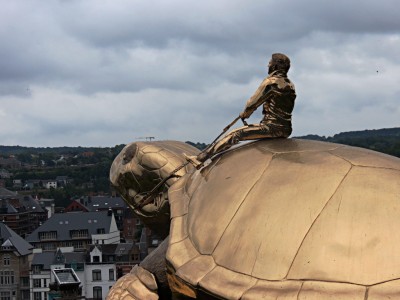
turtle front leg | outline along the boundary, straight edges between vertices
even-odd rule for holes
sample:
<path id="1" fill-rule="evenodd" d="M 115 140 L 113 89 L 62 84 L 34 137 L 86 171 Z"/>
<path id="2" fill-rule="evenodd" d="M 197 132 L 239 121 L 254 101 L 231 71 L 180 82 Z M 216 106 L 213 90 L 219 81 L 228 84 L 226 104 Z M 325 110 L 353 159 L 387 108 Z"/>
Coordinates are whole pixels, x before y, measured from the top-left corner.
<path id="1" fill-rule="evenodd" d="M 169 288 L 166 272 L 166 253 L 169 239 L 168 237 L 138 265 L 140 266 L 134 266 L 130 273 L 120 278 L 114 285 L 107 296 L 107 300 L 141 300 L 143 299 L 154 300 L 158 299 L 163 300 L 171 299 L 171 291 Z"/>
<path id="2" fill-rule="evenodd" d="M 159 299 L 157 292 L 157 284 L 154 275 L 145 269 L 139 266 L 135 266 L 128 275 L 127 274 L 118 280 L 116 284 L 111 288 L 107 297 L 107 300 L 137 300 L 144 299 L 155 300 Z"/>

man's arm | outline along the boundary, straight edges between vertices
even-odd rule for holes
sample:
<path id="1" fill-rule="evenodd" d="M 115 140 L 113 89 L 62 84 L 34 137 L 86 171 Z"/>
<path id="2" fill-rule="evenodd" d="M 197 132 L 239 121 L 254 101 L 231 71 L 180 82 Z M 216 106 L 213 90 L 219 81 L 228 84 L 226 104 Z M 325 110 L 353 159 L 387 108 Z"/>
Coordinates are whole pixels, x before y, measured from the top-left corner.
<path id="1" fill-rule="evenodd" d="M 244 110 L 240 115 L 241 118 L 249 118 L 254 111 L 264 102 L 264 98 L 263 97 L 265 94 L 270 88 L 270 81 L 267 77 L 261 84 L 252 97 L 251 97 L 247 100 L 246 105 Z"/>

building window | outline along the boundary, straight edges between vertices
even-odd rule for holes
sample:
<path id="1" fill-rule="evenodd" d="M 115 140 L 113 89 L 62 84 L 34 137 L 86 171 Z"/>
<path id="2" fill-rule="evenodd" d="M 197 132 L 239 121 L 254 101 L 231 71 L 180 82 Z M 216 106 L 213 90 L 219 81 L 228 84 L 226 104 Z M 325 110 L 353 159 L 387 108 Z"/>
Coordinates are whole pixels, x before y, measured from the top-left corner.
<path id="1" fill-rule="evenodd" d="M 51 231 L 47 232 L 39 232 L 39 238 L 41 241 L 44 240 L 56 240 L 57 238 L 57 231 Z"/>
<path id="2" fill-rule="evenodd" d="M 101 270 L 97 269 L 95 270 L 93 270 L 92 273 L 92 280 L 95 281 L 101 281 Z"/>
<path id="3" fill-rule="evenodd" d="M 29 289 L 27 290 L 20 290 L 20 299 L 31 299 L 30 296 L 31 298 L 30 294 L 30 290 Z"/>
<path id="4" fill-rule="evenodd" d="M 10 259 L 11 261 L 10 255 L 4 255 L 3 258 L 3 264 L 6 266 L 10 265 Z"/>
<path id="5" fill-rule="evenodd" d="M 0 285 L 10 285 L 14 284 L 14 271 L 0 271 Z"/>
<path id="6" fill-rule="evenodd" d="M 79 238 L 87 238 L 89 237 L 89 233 L 88 229 L 81 229 L 79 230 L 70 230 L 70 235 L 72 239 Z"/>
<path id="7" fill-rule="evenodd" d="M 42 300 L 42 297 L 41 292 L 34 292 L 33 295 L 33 300 Z"/>
<path id="8" fill-rule="evenodd" d="M 41 279 L 33 279 L 33 287 L 36 288 L 40 288 L 41 286 Z"/>
<path id="9" fill-rule="evenodd" d="M 105 234 L 105 229 L 103 228 L 98 228 L 97 230 L 97 234 Z"/>
<path id="10" fill-rule="evenodd" d="M 42 249 L 46 251 L 51 251 L 56 249 L 55 244 L 53 243 L 43 243 L 42 245 Z"/>
<path id="11" fill-rule="evenodd" d="M 114 269 L 109 269 L 109 280 L 111 281 L 115 280 L 114 277 Z"/>
<path id="12" fill-rule="evenodd" d="M 83 243 L 83 241 L 74 241 L 73 243 L 73 247 L 76 249 L 82 249 L 84 248 Z"/>
<path id="13" fill-rule="evenodd" d="M 93 288 L 93 299 L 100 300 L 102 299 L 102 288 L 97 286 L 96 286 L 94 287 Z"/>
<path id="14" fill-rule="evenodd" d="M 42 269 L 42 265 L 32 265 L 33 273 L 34 274 L 40 274 Z"/>
<path id="15" fill-rule="evenodd" d="M 4 291 L 0 292 L 0 300 L 11 300 L 11 296 L 9 291 Z"/>
<path id="16" fill-rule="evenodd" d="M 29 277 L 20 277 L 20 283 L 21 287 L 29 287 Z"/>

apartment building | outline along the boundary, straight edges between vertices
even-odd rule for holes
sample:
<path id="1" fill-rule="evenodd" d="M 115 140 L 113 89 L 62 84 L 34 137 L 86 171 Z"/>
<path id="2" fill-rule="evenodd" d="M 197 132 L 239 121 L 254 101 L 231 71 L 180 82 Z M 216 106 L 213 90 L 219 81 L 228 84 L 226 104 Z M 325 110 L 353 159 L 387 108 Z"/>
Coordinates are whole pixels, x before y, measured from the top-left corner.
<path id="1" fill-rule="evenodd" d="M 72 213 L 55 214 L 25 239 L 36 248 L 40 248 L 44 251 L 54 251 L 58 248 L 63 247 L 74 247 L 75 251 L 83 251 L 91 244 L 115 244 L 120 242 L 120 232 L 117 227 L 112 211 L 100 211 L 102 212 Z"/>
<path id="2" fill-rule="evenodd" d="M 32 254 L 33 246 L 20 237 L 19 235 L 2 222 L 0 222 L 0 299 L 4 300 L 8 299 L 11 300 L 15 300 L 19 299 L 26 300 L 30 299 L 29 294 L 29 261 Z"/>

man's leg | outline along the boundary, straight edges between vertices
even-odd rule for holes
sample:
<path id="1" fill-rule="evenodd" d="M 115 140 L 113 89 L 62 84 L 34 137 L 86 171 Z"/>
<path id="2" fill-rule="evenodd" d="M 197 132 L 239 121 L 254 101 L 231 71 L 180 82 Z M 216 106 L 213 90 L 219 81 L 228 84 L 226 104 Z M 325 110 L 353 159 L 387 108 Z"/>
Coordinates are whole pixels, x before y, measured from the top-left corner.
<path id="1" fill-rule="evenodd" d="M 269 137 L 274 137 L 271 135 L 267 126 L 261 123 L 248 126 L 244 126 L 234 130 L 229 133 L 219 141 L 211 147 L 197 156 L 187 156 L 186 159 L 191 163 L 198 169 L 202 166 L 205 161 L 215 155 L 215 154 L 228 149 L 239 142 L 245 140 L 252 140 Z"/>
<path id="2" fill-rule="evenodd" d="M 215 144 L 205 151 L 200 153 L 197 157 L 194 156 L 185 158 L 194 165 L 198 170 L 202 166 L 205 161 L 213 156 L 218 153 L 226 150 L 233 146 L 241 141 L 250 140 L 254 140 L 258 139 L 267 138 L 288 137 L 291 133 L 291 129 L 270 127 L 268 124 L 261 123 L 241 127 L 232 131 Z"/>
<path id="3" fill-rule="evenodd" d="M 209 158 L 220 152 L 224 151 L 228 149 L 241 141 L 250 140 L 254 140 L 263 138 L 274 137 L 267 126 L 263 124 L 255 124 L 248 126 L 244 126 L 234 130 L 229 133 L 204 153 Z"/>

